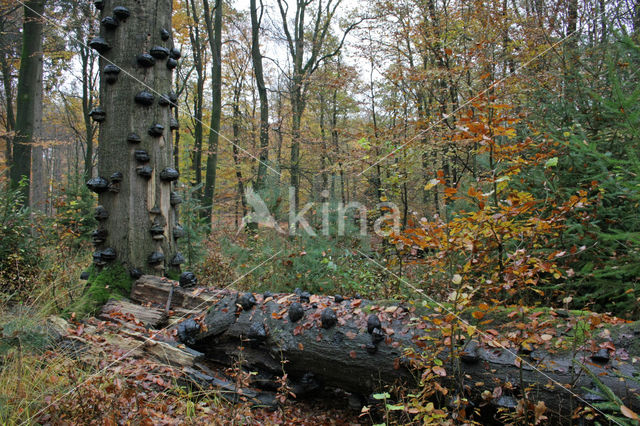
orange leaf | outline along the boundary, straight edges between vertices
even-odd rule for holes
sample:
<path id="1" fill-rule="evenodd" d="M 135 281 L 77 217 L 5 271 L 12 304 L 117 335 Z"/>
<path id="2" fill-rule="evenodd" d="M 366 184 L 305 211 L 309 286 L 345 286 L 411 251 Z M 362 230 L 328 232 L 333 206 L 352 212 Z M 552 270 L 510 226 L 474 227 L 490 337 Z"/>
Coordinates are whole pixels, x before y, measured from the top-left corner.
<path id="1" fill-rule="evenodd" d="M 621 405 L 620 408 L 621 413 L 626 417 L 635 420 L 640 420 L 640 416 L 639 416 L 634 412 L 630 409 L 624 405 Z"/>

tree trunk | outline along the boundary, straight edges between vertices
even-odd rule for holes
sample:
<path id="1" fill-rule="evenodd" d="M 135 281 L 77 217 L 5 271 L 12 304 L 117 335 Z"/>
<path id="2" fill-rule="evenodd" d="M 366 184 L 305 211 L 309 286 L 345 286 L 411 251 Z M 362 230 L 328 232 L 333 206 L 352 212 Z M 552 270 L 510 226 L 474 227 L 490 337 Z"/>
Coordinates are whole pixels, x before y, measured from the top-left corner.
<path id="1" fill-rule="evenodd" d="M 44 12 L 44 0 L 31 0 L 26 2 L 24 8 L 23 41 L 21 60 L 18 82 L 15 134 L 13 142 L 12 164 L 10 174 L 12 187 L 16 189 L 23 178 L 31 179 L 31 147 L 34 129 L 38 120 L 36 104 L 38 96 L 38 82 L 42 74 L 42 43 L 43 25 L 41 16 Z M 30 185 L 27 181 L 27 185 L 22 188 L 25 203 L 29 205 Z"/>
<path id="2" fill-rule="evenodd" d="M 222 0 L 217 0 L 215 8 L 214 22 L 212 24 L 210 9 L 208 0 L 203 0 L 205 18 L 212 56 L 212 106 L 210 131 L 208 140 L 209 142 L 203 202 L 205 215 L 208 219 L 208 230 L 211 226 L 213 211 L 213 203 L 215 190 L 218 155 L 218 148 L 220 127 L 222 108 L 221 91 L 222 77 L 221 56 L 222 34 L 222 12 L 223 5 Z"/>
<path id="3" fill-rule="evenodd" d="M 101 188 L 98 181 L 99 202 L 109 216 L 101 220 L 100 229 L 106 231 L 106 239 L 98 242 L 94 260 L 98 265 L 103 265 L 112 259 L 114 249 L 118 260 L 128 268 L 159 275 L 170 269 L 179 269 L 180 257 L 176 253 L 174 230 L 178 218 L 170 196 L 177 173 L 174 168 L 171 122 L 171 107 L 167 101 L 172 87 L 172 72 L 167 65 L 169 61 L 160 54 L 153 65 L 145 64 L 139 55 L 148 53 L 157 46 L 172 48 L 172 39 L 164 40 L 163 30 L 171 30 L 172 1 L 106 0 L 100 19 L 107 17 L 116 6 L 126 7 L 131 14 L 127 19 L 121 18 L 118 27 L 114 30 L 101 27 L 101 35 L 111 47 L 100 57 L 100 103 L 104 113 L 104 121 L 99 114 L 92 117 L 100 123 L 98 154 L 98 174 L 109 183 L 108 189 Z M 116 82 L 108 83 L 105 68 L 116 65 L 121 69 Z M 149 107 L 133 99 L 144 92 L 154 99 Z"/>
<path id="4" fill-rule="evenodd" d="M 285 369 L 301 394 L 312 384 L 338 388 L 364 396 L 399 381 L 414 386 L 419 373 L 410 368 L 411 355 L 403 351 L 407 348 L 426 354 L 437 354 L 450 374 L 448 349 L 443 349 L 449 327 L 441 328 L 430 322 L 416 321 L 416 317 L 443 316 L 433 311 L 418 312 L 413 305 L 383 306 L 365 300 L 351 299 L 337 304 L 333 297 L 311 296 L 309 302 L 303 302 L 304 317 L 293 324 L 289 317 L 290 306 L 300 298 L 293 294 L 278 294 L 271 297 L 256 295 L 257 305 L 241 307 L 245 302 L 242 294 L 231 291 L 208 291 L 196 292 L 176 287 L 170 281 L 145 276 L 136 282 L 131 297 L 138 302 L 170 306 L 172 310 L 184 313 L 205 313 L 199 324 L 190 319 L 178 327 L 178 334 L 187 345 L 205 354 L 207 360 L 225 365 L 233 365 L 238 356 L 242 356 L 245 369 L 258 373 L 254 385 L 269 388 Z M 640 322 L 609 326 L 613 344 L 629 355 L 599 361 L 591 351 L 579 350 L 573 355 L 570 348 L 547 351 L 541 346 L 529 353 L 500 347 L 493 338 L 460 340 L 462 354 L 459 364 L 463 385 L 472 391 L 468 394 L 475 402 L 481 402 L 480 393 L 503 385 L 505 395 L 515 402 L 523 385 L 529 389 L 528 396 L 533 401 L 544 401 L 552 416 L 567 419 L 571 414 L 572 394 L 557 387 L 558 383 L 591 403 L 596 402 L 591 379 L 573 363 L 578 361 L 591 371 L 631 408 L 637 411 L 640 402 L 631 395 L 639 385 L 620 379 L 616 372 L 631 376 L 640 370 L 631 360 L 640 354 L 631 337 L 640 334 Z M 382 340 L 374 343 L 372 334 L 368 333 L 368 318 L 371 312 L 381 321 Z M 321 327 L 321 313 L 327 307 L 333 309 L 337 316 L 337 324 L 327 329 Z M 442 379 L 452 390 L 458 384 L 449 376 Z M 499 406 L 506 400 L 497 397 L 492 403 Z M 580 405 L 581 400 L 574 400 L 573 407 Z M 520 363 L 514 353 L 523 358 Z"/>
<path id="5" fill-rule="evenodd" d="M 255 184 L 256 192 L 264 188 L 267 172 L 267 168 L 269 141 L 269 112 L 267 92 L 264 80 L 262 61 L 259 40 L 260 26 L 264 8 L 261 0 L 260 15 L 258 19 L 256 0 L 250 0 L 252 35 L 252 43 L 251 50 L 254 73 L 260 101 L 260 148 L 258 169 Z"/>

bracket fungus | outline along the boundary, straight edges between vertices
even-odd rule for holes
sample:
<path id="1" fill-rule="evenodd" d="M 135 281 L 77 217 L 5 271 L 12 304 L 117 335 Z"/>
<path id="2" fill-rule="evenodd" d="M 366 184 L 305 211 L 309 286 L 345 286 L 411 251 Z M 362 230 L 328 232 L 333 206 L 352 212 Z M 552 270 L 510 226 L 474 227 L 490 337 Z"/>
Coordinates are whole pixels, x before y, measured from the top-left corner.
<path id="1" fill-rule="evenodd" d="M 106 113 L 104 109 L 102 107 L 98 106 L 99 107 L 96 107 L 90 111 L 89 115 L 95 122 L 100 123 L 104 122 L 106 118 Z"/>
<path id="2" fill-rule="evenodd" d="M 93 3 L 96 9 L 101 11 L 102 10 L 104 9 L 104 0 L 94 0 Z"/>
<path id="3" fill-rule="evenodd" d="M 247 335 L 248 339 L 257 342 L 261 342 L 267 339 L 268 334 L 263 322 L 253 321 L 249 327 Z"/>
<path id="4" fill-rule="evenodd" d="M 115 249 L 111 248 L 107 248 L 101 251 L 101 259 L 106 262 L 108 262 L 112 261 L 116 259 L 116 253 Z"/>
<path id="5" fill-rule="evenodd" d="M 110 181 L 113 183 L 120 183 L 123 179 L 123 174 L 120 172 L 114 172 L 110 177 Z"/>
<path id="6" fill-rule="evenodd" d="M 367 320 L 367 329 L 369 334 L 372 334 L 374 329 L 379 328 L 377 329 L 382 329 L 381 323 L 377 315 L 375 314 L 370 314 Z"/>
<path id="7" fill-rule="evenodd" d="M 601 364 L 605 364 L 609 362 L 610 358 L 609 351 L 605 348 L 600 348 L 596 353 L 592 354 L 590 358 L 594 362 Z"/>
<path id="8" fill-rule="evenodd" d="M 197 278 L 194 273 L 189 271 L 185 271 L 180 275 L 179 282 L 181 287 L 192 287 L 196 285 L 197 283 Z"/>
<path id="9" fill-rule="evenodd" d="M 97 206 L 94 212 L 94 218 L 99 221 L 100 221 L 108 219 L 109 215 L 108 211 L 102 206 L 100 205 L 98 206 Z"/>
<path id="10" fill-rule="evenodd" d="M 144 163 L 146 163 L 150 161 L 150 157 L 146 150 L 135 150 L 134 152 L 134 156 L 137 162 Z"/>
<path id="11" fill-rule="evenodd" d="M 141 143 L 142 139 L 141 138 L 138 134 L 134 133 L 130 133 L 127 138 L 127 142 L 134 144 L 138 144 Z"/>
<path id="12" fill-rule="evenodd" d="M 140 176 L 146 179 L 147 179 L 151 178 L 153 171 L 153 169 L 149 166 L 138 166 L 136 169 L 136 173 Z"/>
<path id="13" fill-rule="evenodd" d="M 236 303 L 240 305 L 244 311 L 248 311 L 252 309 L 256 304 L 257 302 L 255 296 L 251 293 L 243 293 L 238 299 Z"/>
<path id="14" fill-rule="evenodd" d="M 99 194 L 104 192 L 108 190 L 108 188 L 109 184 L 107 180 L 101 177 L 97 177 L 89 180 L 86 184 L 89 189 L 94 192 Z"/>
<path id="15" fill-rule="evenodd" d="M 305 291 L 299 294 L 299 301 L 302 303 L 309 303 L 310 301 L 310 293 Z"/>
<path id="16" fill-rule="evenodd" d="M 115 84 L 121 71 L 120 68 L 114 65 L 110 64 L 109 64 L 105 66 L 103 70 L 107 84 Z"/>
<path id="17" fill-rule="evenodd" d="M 181 204 L 183 201 L 181 196 L 175 192 L 172 191 L 170 194 L 170 203 L 173 207 L 174 206 Z"/>
<path id="18" fill-rule="evenodd" d="M 384 332 L 379 328 L 374 328 L 371 334 L 372 336 L 372 342 L 375 344 L 382 342 L 384 339 Z"/>
<path id="19" fill-rule="evenodd" d="M 149 68 L 154 66 L 155 65 L 155 61 L 154 57 L 149 54 L 145 53 L 144 53 L 137 56 L 136 60 L 139 66 L 143 67 L 144 68 Z"/>
<path id="20" fill-rule="evenodd" d="M 163 41 L 167 41 L 170 37 L 171 34 L 170 33 L 167 29 L 163 28 L 160 31 L 160 36 Z"/>
<path id="21" fill-rule="evenodd" d="M 117 6 L 113 9 L 113 13 L 116 17 L 118 19 L 121 21 L 126 21 L 126 20 L 130 15 L 130 10 L 123 6 Z"/>
<path id="22" fill-rule="evenodd" d="M 97 246 L 98 245 L 102 244 L 105 242 L 108 235 L 108 231 L 104 229 L 98 229 L 94 231 L 93 231 L 91 235 L 93 245 Z"/>
<path id="23" fill-rule="evenodd" d="M 185 236 L 185 232 L 182 226 L 178 224 L 176 224 L 173 229 L 173 236 L 176 240 Z"/>
<path id="24" fill-rule="evenodd" d="M 164 228 L 161 224 L 157 223 L 154 223 L 152 227 L 151 227 L 149 231 L 151 234 L 153 239 L 156 240 L 160 240 L 164 238 Z"/>
<path id="25" fill-rule="evenodd" d="M 162 60 L 166 59 L 169 55 L 170 54 L 169 49 L 166 48 L 161 46 L 155 46 L 151 48 L 149 53 L 156 59 Z"/>
<path id="26" fill-rule="evenodd" d="M 170 70 L 171 70 L 175 69 L 178 65 L 178 64 L 177 60 L 170 58 L 167 60 L 166 67 Z"/>
<path id="27" fill-rule="evenodd" d="M 137 104 L 147 107 L 153 105 L 155 98 L 153 94 L 149 92 L 145 91 L 141 91 L 136 94 L 134 99 Z"/>
<path id="28" fill-rule="evenodd" d="M 341 295 L 336 294 L 334 297 L 334 302 L 338 304 L 343 302 L 344 301 L 344 297 Z"/>
<path id="29" fill-rule="evenodd" d="M 161 264 L 164 261 L 165 257 L 163 253 L 159 252 L 152 252 L 148 257 L 148 263 L 153 266 Z"/>
<path id="30" fill-rule="evenodd" d="M 335 326 L 337 322 L 337 317 L 335 311 L 332 309 L 327 307 L 322 311 L 321 316 L 321 322 L 322 328 L 328 329 L 331 328 Z"/>
<path id="31" fill-rule="evenodd" d="M 175 130 L 179 130 L 179 124 L 178 120 L 174 117 L 171 117 L 170 124 L 170 130 L 175 131 Z"/>
<path id="32" fill-rule="evenodd" d="M 299 303 L 295 302 L 290 305 L 288 312 L 288 314 L 289 320 L 293 323 L 294 323 L 300 320 L 304 317 L 304 310 L 303 306 Z"/>
<path id="33" fill-rule="evenodd" d="M 160 179 L 163 181 L 167 182 L 171 182 L 176 181 L 179 177 L 179 172 L 175 169 L 170 167 L 166 167 L 168 168 L 163 169 L 160 174 Z"/>
<path id="34" fill-rule="evenodd" d="M 159 124 L 155 124 L 149 128 L 148 133 L 150 136 L 155 137 L 161 137 L 163 134 L 164 130 L 164 126 L 163 126 Z"/>
<path id="35" fill-rule="evenodd" d="M 131 278 L 136 279 L 140 278 L 143 274 L 140 270 L 136 268 L 132 268 L 129 272 Z"/>
<path id="36" fill-rule="evenodd" d="M 186 261 L 182 254 L 178 252 L 174 256 L 171 260 L 171 265 L 174 266 L 178 266 L 184 264 Z"/>
<path id="37" fill-rule="evenodd" d="M 174 47 L 172 47 L 169 54 L 170 58 L 177 60 L 181 58 L 181 51 L 178 49 Z"/>
<path id="38" fill-rule="evenodd" d="M 171 105 L 171 103 L 168 96 L 166 95 L 161 95 L 159 98 L 158 103 L 160 106 L 165 107 Z"/>
<path id="39" fill-rule="evenodd" d="M 110 16 L 107 16 L 101 20 L 101 24 L 108 30 L 115 30 L 119 25 L 119 21 L 114 18 Z"/>
<path id="40" fill-rule="evenodd" d="M 88 45 L 93 49 L 97 51 L 101 55 L 107 52 L 111 49 L 111 47 L 107 41 L 103 38 L 101 37 L 95 37 L 90 41 Z"/>

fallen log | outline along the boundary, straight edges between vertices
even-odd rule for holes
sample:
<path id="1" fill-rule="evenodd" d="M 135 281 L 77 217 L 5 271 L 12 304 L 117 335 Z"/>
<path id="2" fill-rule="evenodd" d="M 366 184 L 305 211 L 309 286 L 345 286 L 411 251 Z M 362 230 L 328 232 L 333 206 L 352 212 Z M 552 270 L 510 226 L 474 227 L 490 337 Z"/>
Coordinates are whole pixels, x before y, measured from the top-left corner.
<path id="1" fill-rule="evenodd" d="M 257 373 L 255 385 L 273 389 L 277 378 L 286 370 L 298 394 L 311 393 L 324 385 L 364 396 L 385 386 L 400 382 L 411 386 L 418 382 L 421 373 L 412 368 L 412 356 L 405 350 L 438 355 L 447 371 L 453 370 L 446 343 L 448 328 L 441 328 L 433 318 L 443 318 L 444 314 L 427 309 L 422 313 L 411 305 L 382 306 L 369 301 L 302 294 L 252 295 L 232 291 L 190 290 L 177 287 L 163 279 L 145 276 L 135 284 L 131 297 L 139 302 L 164 304 L 172 292 L 171 308 L 207 312 L 199 320 L 187 319 L 177 326 L 179 338 L 189 346 L 203 353 L 208 361 L 228 366 L 242 364 L 243 368 Z M 611 322 L 599 338 L 589 343 L 577 342 L 571 347 L 562 344 L 562 332 L 537 339 L 537 346 L 514 347 L 507 339 L 493 335 L 512 331 L 494 324 L 492 334 L 477 334 L 472 338 L 459 337 L 461 354 L 457 367 L 461 373 L 455 382 L 449 375 L 440 379 L 451 389 L 450 396 L 460 391 L 460 381 L 468 396 L 477 402 L 509 407 L 515 404 L 526 388 L 529 401 L 544 401 L 549 414 L 558 418 L 570 416 L 575 407 L 599 401 L 592 380 L 582 369 L 587 369 L 635 411 L 639 411 L 638 383 L 620 378 L 637 376 L 640 372 L 636 362 L 640 357 L 640 323 L 625 323 L 616 320 Z M 560 325 L 551 321 L 549 327 L 560 329 Z M 487 395 L 486 390 L 496 397 L 487 402 Z M 564 321 L 551 310 L 551 317 Z M 441 376 L 446 370 L 437 370 Z"/>

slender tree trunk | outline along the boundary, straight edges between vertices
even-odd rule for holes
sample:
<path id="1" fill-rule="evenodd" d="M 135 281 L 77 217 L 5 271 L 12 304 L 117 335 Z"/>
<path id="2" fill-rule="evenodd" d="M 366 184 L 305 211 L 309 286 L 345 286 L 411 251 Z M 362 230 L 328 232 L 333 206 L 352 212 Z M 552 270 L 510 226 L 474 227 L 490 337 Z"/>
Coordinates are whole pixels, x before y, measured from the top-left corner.
<path id="1" fill-rule="evenodd" d="M 263 5 L 261 0 L 260 4 L 260 17 L 258 17 L 256 0 L 250 0 L 252 31 L 252 58 L 254 73 L 260 101 L 260 149 L 258 170 L 254 188 L 258 191 L 264 188 L 267 172 L 268 151 L 269 143 L 269 112 L 267 92 L 264 80 L 262 61 L 262 56 L 260 51 L 259 38 L 260 27 L 263 10 Z"/>
<path id="2" fill-rule="evenodd" d="M 12 141 L 11 132 L 13 132 L 15 128 L 15 116 L 13 108 L 13 101 L 14 103 L 11 72 L 12 72 L 6 57 L 4 55 L 0 55 L 0 68 L 2 73 L 6 110 L 6 131 L 10 134 L 5 138 L 6 144 L 5 160 L 7 165 L 12 164 L 12 152 L 11 145 Z M 1 27 L 0 31 L 4 31 Z"/>
<path id="3" fill-rule="evenodd" d="M 12 187 L 17 188 L 20 181 L 24 178 L 31 179 L 31 146 L 34 130 L 38 121 L 36 104 L 38 96 L 38 82 L 42 72 L 42 43 L 43 25 L 41 16 L 44 12 L 44 0 L 31 0 L 25 2 L 24 10 L 23 39 L 21 62 L 18 81 L 15 135 L 13 141 L 13 149 L 12 164 L 10 174 Z M 27 185 L 22 188 L 25 203 L 29 205 L 30 185 L 27 181 Z"/>
<path id="4" fill-rule="evenodd" d="M 222 30 L 222 12 L 223 5 L 222 0 L 217 0 L 215 10 L 214 22 L 212 24 L 210 9 L 208 0 L 203 0 L 205 18 L 211 51 L 212 51 L 212 106 L 207 163 L 203 202 L 205 208 L 204 212 L 209 222 L 209 229 L 211 226 L 213 211 L 213 205 L 216 182 L 216 177 L 218 157 L 218 147 L 222 108 L 221 94 L 222 74 L 221 60 Z"/>
<path id="5" fill-rule="evenodd" d="M 200 16 L 195 4 L 195 0 L 191 0 L 190 5 L 192 18 L 195 24 L 189 28 L 189 35 L 192 47 L 193 57 L 196 74 L 196 91 L 194 97 L 194 151 L 193 166 L 195 178 L 195 184 L 197 188 L 196 197 L 201 199 L 202 188 L 200 188 L 202 181 L 202 163 L 203 141 L 203 118 L 204 86 L 206 77 L 204 60 L 205 54 L 205 48 L 200 36 Z M 189 15 L 189 5 L 187 5 L 187 12 Z"/>
<path id="6" fill-rule="evenodd" d="M 46 149 L 42 144 L 43 134 L 42 122 L 43 106 L 43 76 L 42 61 L 40 61 L 40 67 L 34 95 L 34 118 L 32 138 L 31 167 L 31 178 L 29 202 L 32 209 L 45 213 L 47 205 L 48 182 L 47 171 L 47 162 L 45 161 Z"/>
<path id="7" fill-rule="evenodd" d="M 171 201 L 172 182 L 177 178 L 174 166 L 172 133 L 170 129 L 171 107 L 161 102 L 158 94 L 168 94 L 172 88 L 172 73 L 167 66 L 167 59 L 157 58 L 152 66 L 143 66 L 139 55 L 148 53 L 156 46 L 172 48 L 172 41 L 163 39 L 162 30 L 171 30 L 172 0 L 105 0 L 100 19 L 110 15 L 116 6 L 122 6 L 130 10 L 130 17 L 121 20 L 117 30 L 108 30 L 103 26 L 100 33 L 110 48 L 102 53 L 100 60 L 100 104 L 105 116 L 100 125 L 98 152 L 98 171 L 103 180 L 92 180 L 89 188 L 98 186 L 99 202 L 102 207 L 98 212 L 106 213 L 108 217 L 102 216 L 99 229 L 103 231 L 104 241 L 96 241 L 95 263 L 100 266 L 110 262 L 115 252 L 116 259 L 128 268 L 160 276 L 168 270 L 179 270 L 182 256 L 176 255 L 175 228 L 178 218 Z M 122 69 L 116 82 L 108 85 L 104 67 L 115 64 Z M 153 103 L 147 107 L 133 100 L 142 91 L 153 97 Z M 109 183 L 108 190 L 99 187 L 105 182 Z"/>

